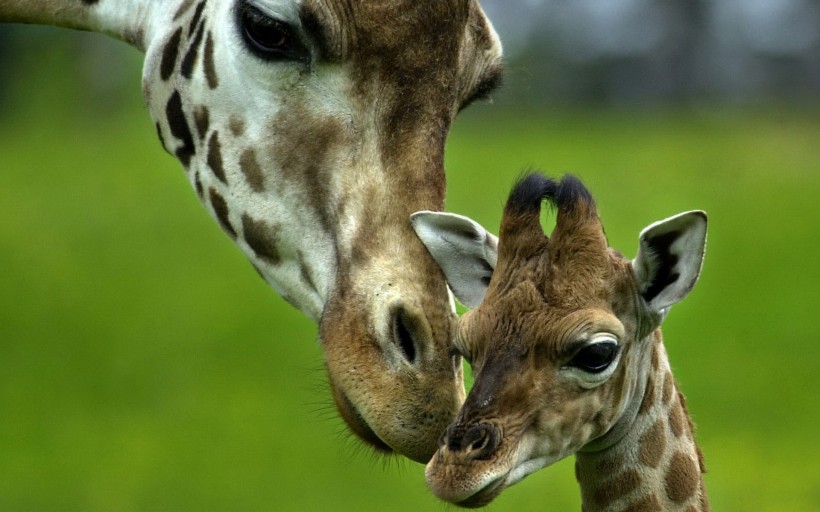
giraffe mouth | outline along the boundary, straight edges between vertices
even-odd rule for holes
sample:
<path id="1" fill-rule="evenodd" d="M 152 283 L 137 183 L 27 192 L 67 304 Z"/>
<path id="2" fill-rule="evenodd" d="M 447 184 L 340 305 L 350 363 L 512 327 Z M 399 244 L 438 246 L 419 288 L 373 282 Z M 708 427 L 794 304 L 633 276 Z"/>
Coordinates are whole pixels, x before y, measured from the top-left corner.
<path id="1" fill-rule="evenodd" d="M 506 474 L 491 481 L 477 492 L 465 499 L 455 503 L 455 505 L 466 508 L 480 508 L 486 506 L 491 502 L 507 487 L 506 482 Z"/>
<path id="2" fill-rule="evenodd" d="M 355 406 L 343 392 L 334 387 L 333 395 L 337 404 L 337 408 L 342 418 L 352 431 L 359 439 L 379 453 L 387 455 L 393 453 L 394 450 L 379 437 L 369 425 Z"/>

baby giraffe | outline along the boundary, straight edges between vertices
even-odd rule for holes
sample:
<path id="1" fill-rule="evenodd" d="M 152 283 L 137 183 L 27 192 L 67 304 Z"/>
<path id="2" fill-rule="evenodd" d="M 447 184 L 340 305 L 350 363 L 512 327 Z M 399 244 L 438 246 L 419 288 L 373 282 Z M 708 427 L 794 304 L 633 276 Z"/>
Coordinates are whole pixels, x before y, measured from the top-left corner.
<path id="1" fill-rule="evenodd" d="M 519 181 L 508 197 L 498 239 L 467 218 L 451 214 L 419 212 L 411 219 L 417 232 L 443 270 L 456 297 L 472 309 L 461 318 L 455 344 L 473 366 L 476 381 L 457 418 L 440 437 L 439 448 L 425 469 L 428 486 L 441 499 L 466 507 L 482 507 L 525 476 L 572 454 L 576 454 L 576 476 L 581 488 L 583 511 L 704 511 L 710 509 L 703 480 L 704 466 L 682 395 L 673 379 L 659 328 L 670 307 L 684 298 L 696 283 L 705 253 L 706 213 L 695 210 L 652 224 L 641 233 L 637 257 L 631 261 L 609 247 L 593 199 L 581 182 L 567 175 L 559 183 L 534 173 Z M 539 220 L 543 200 L 557 207 L 557 221 L 551 236 L 545 236 Z"/>

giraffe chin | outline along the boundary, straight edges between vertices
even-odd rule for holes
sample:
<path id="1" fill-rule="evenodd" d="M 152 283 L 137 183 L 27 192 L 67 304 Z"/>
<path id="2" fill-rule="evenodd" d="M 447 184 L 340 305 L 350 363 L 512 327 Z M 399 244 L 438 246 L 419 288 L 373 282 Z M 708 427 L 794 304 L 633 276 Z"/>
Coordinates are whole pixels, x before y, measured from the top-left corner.
<path id="1" fill-rule="evenodd" d="M 368 424 L 350 400 L 338 387 L 331 384 L 333 390 L 332 394 L 338 411 L 340 415 L 353 433 L 363 442 L 372 448 L 378 453 L 386 455 L 394 453 L 394 450 L 379 437 Z"/>
<path id="2" fill-rule="evenodd" d="M 453 503 L 458 506 L 465 508 L 481 508 L 487 505 L 500 495 L 507 486 L 505 477 L 499 477 L 469 497 L 460 501 Z"/>
<path id="3" fill-rule="evenodd" d="M 457 405 L 449 407 L 444 412 L 419 404 L 407 407 L 403 407 L 398 404 L 392 404 L 387 411 L 357 406 L 351 397 L 346 394 L 341 385 L 337 385 L 331 376 L 330 383 L 337 411 L 352 433 L 363 443 L 373 449 L 375 453 L 386 456 L 401 455 L 419 463 L 426 464 L 431 458 L 436 448 L 436 437 L 445 427 L 448 421 L 454 416 Z M 418 415 L 402 413 L 408 409 L 414 409 Z M 395 388 L 402 388 L 401 383 L 394 383 Z M 360 399 L 367 399 L 367 395 L 359 395 Z"/>

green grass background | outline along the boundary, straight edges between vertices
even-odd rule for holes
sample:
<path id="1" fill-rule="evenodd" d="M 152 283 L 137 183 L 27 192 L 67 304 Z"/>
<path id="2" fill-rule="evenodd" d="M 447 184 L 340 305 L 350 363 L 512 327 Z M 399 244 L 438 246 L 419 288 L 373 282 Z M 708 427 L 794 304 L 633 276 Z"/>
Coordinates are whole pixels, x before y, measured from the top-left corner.
<path id="1" fill-rule="evenodd" d="M 0 511 L 28 512 L 449 510 L 426 490 L 421 465 L 395 458 L 381 459 L 358 447 L 335 416 L 325 385 L 315 327 L 270 290 L 198 203 L 177 162 L 161 150 L 139 94 L 139 56 L 126 50 L 122 58 L 132 62 L 129 93 L 92 112 L 76 78 L 77 63 L 65 48 L 27 48 L 10 88 L 11 104 L 0 118 Z M 672 364 L 688 400 L 708 466 L 707 483 L 715 511 L 820 511 L 820 396 L 816 386 L 820 352 L 820 109 L 789 106 L 625 110 L 594 108 L 567 110 L 547 107 L 525 111 L 482 105 L 465 112 L 453 129 L 447 148 L 448 209 L 474 217 L 496 231 L 507 190 L 524 167 L 540 168 L 552 175 L 573 172 L 582 177 L 596 196 L 612 245 L 633 256 L 639 230 L 649 223 L 687 209 L 704 208 L 711 216 L 704 275 L 691 296 L 672 310 L 664 329 Z M 489 508 L 495 511 L 580 510 L 571 461 L 563 461 L 508 490 Z"/>

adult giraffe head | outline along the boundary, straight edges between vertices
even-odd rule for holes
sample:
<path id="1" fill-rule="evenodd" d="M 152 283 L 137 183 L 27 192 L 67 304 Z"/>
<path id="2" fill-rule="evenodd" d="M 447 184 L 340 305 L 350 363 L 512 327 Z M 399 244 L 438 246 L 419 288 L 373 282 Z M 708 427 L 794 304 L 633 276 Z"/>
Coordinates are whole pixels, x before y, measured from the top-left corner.
<path id="1" fill-rule="evenodd" d="M 460 360 L 449 349 L 455 318 L 443 275 L 413 232 L 408 219 L 413 211 L 443 209 L 445 192 L 443 158 L 445 138 L 455 114 L 468 103 L 490 91 L 500 77 L 500 42 L 475 0 L 10 0 L 0 6 L 0 21 L 49 24 L 104 32 L 128 42 L 146 53 L 142 89 L 163 146 L 179 159 L 202 202 L 267 282 L 288 301 L 318 323 L 334 400 L 344 420 L 359 437 L 379 450 L 399 452 L 421 462 L 430 459 L 442 430 L 455 415 L 464 396 Z"/>

